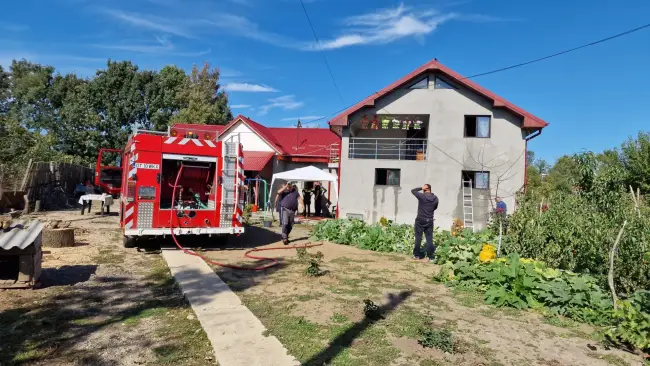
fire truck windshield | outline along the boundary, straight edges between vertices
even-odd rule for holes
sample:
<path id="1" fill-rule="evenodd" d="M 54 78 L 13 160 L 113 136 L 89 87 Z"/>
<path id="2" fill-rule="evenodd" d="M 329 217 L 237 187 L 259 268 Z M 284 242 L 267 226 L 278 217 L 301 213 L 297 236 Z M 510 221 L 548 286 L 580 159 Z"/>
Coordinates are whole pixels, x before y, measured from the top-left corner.
<path id="1" fill-rule="evenodd" d="M 215 209 L 215 207 L 210 208 L 209 201 L 214 192 L 213 188 L 216 171 L 216 162 L 192 161 L 185 161 L 170 159 L 163 159 L 162 163 L 161 178 L 160 209 L 171 209 L 173 205 L 177 209 L 205 210 L 210 209 Z M 176 188 L 175 201 L 172 206 L 172 199 L 175 183 L 181 164 L 183 164 L 183 170 L 181 175 L 178 180 L 178 184 Z"/>

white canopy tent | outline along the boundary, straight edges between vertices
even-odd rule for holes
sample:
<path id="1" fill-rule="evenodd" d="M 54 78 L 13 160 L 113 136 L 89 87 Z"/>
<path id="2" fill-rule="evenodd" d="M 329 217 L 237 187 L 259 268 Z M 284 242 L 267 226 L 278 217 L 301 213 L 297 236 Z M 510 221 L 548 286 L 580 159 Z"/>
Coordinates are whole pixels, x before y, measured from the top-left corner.
<path id="1" fill-rule="evenodd" d="M 312 165 L 305 167 L 283 172 L 281 173 L 273 174 L 270 186 L 272 191 L 276 179 L 280 179 L 286 181 L 330 182 L 335 184 L 332 185 L 336 198 L 335 202 L 338 203 L 339 196 L 338 191 L 337 176 L 326 172 Z M 273 192 L 269 192 L 269 197 L 274 197 Z"/>

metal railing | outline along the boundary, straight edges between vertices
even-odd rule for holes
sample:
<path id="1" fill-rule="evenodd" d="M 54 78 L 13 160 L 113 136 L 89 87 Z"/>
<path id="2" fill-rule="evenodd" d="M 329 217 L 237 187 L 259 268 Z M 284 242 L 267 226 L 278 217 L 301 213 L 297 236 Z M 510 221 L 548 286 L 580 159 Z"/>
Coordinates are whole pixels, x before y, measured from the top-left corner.
<path id="1" fill-rule="evenodd" d="M 329 163 L 338 163 L 340 158 L 339 153 L 339 149 L 340 145 L 338 144 L 333 144 L 329 146 Z"/>
<path id="2" fill-rule="evenodd" d="M 356 159 L 393 160 L 413 160 L 426 161 L 428 140 L 424 139 L 371 138 L 356 138 L 350 138 L 349 143 L 349 159 Z"/>

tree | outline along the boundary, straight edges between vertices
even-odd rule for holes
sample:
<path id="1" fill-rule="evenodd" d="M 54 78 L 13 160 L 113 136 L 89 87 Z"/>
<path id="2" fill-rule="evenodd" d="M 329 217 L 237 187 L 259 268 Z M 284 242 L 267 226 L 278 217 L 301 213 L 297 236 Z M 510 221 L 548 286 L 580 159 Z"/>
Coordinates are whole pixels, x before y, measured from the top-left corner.
<path id="1" fill-rule="evenodd" d="M 555 191 L 557 190 L 568 193 L 572 192 L 574 186 L 577 182 L 580 175 L 578 165 L 574 158 L 570 156 L 564 155 L 557 160 L 553 167 L 549 169 L 548 174 L 545 180 L 550 185 L 550 191 Z"/>
<path id="2" fill-rule="evenodd" d="M 637 138 L 629 138 L 626 142 L 621 145 L 620 154 L 620 161 L 627 174 L 627 183 L 635 188 L 639 188 L 642 194 L 650 193 L 650 133 L 643 132 L 639 132 Z"/>
<path id="3" fill-rule="evenodd" d="M 0 114 L 6 113 L 6 109 L 8 108 L 8 104 L 10 96 L 10 74 L 3 69 L 2 65 L 0 65 Z"/>
<path id="4" fill-rule="evenodd" d="M 226 125 L 232 118 L 232 114 L 228 105 L 228 99 L 226 94 L 221 89 L 219 82 L 219 73 L 218 69 L 210 70 L 210 65 L 206 62 L 200 72 L 196 65 L 194 65 L 191 75 L 188 79 L 180 95 L 180 100 L 183 106 L 179 113 L 172 118 L 173 121 L 178 122 L 205 124 L 214 124 Z"/>
<path id="5" fill-rule="evenodd" d="M 9 104 L 9 109 L 22 125 L 30 129 L 39 129 L 50 130 L 55 126 L 56 122 L 53 116 L 53 112 L 49 97 L 49 92 L 52 85 L 54 68 L 50 66 L 44 66 L 24 60 L 12 62 L 10 84 L 12 101 Z"/>
<path id="6" fill-rule="evenodd" d="M 188 80 L 185 71 L 175 66 L 165 66 L 160 72 L 153 74 L 153 80 L 147 85 L 145 97 L 148 127 L 157 130 L 165 130 L 174 115 L 178 114 L 183 105 L 181 101 L 181 94 Z"/>

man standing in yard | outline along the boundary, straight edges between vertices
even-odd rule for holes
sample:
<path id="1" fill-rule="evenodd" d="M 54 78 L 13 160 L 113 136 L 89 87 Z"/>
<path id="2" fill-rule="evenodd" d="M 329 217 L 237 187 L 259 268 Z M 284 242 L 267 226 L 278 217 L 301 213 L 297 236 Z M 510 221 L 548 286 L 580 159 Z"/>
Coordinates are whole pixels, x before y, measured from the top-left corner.
<path id="1" fill-rule="evenodd" d="M 288 238 L 294 224 L 295 214 L 298 209 L 298 202 L 304 207 L 304 203 L 295 185 L 289 182 L 282 188 L 277 193 L 276 199 L 279 203 L 281 226 L 282 224 L 282 238 L 284 245 L 289 245 L 289 240 Z"/>
<path id="2" fill-rule="evenodd" d="M 426 254 L 430 261 L 434 261 L 435 247 L 433 244 L 433 238 L 434 212 L 438 206 L 439 200 L 437 196 L 431 192 L 431 187 L 429 184 L 425 184 L 421 187 L 415 188 L 411 190 L 413 194 L 418 200 L 418 212 L 415 221 L 415 244 L 413 254 L 414 259 L 422 259 L 421 250 L 421 245 L 422 235 L 424 234 L 426 241 Z"/>

